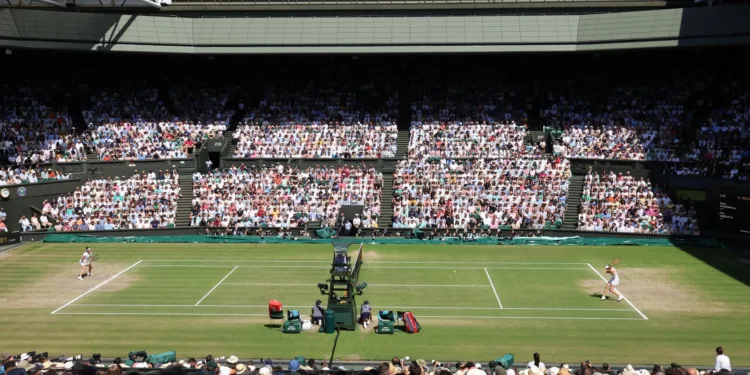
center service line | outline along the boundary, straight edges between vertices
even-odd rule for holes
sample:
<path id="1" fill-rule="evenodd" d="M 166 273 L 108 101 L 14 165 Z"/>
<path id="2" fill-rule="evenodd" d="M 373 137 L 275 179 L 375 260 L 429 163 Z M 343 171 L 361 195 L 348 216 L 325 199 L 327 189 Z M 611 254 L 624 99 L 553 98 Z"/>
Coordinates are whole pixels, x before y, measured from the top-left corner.
<path id="1" fill-rule="evenodd" d="M 228 278 L 239 266 L 235 266 L 230 272 L 215 285 L 212 289 L 208 291 L 208 293 L 201 298 L 195 305 L 196 307 L 215 290 L 218 286 L 222 284 L 222 282 Z"/>
<path id="2" fill-rule="evenodd" d="M 499 305 L 500 309 L 504 309 L 497 292 L 495 288 L 491 278 L 488 272 L 487 268 L 484 268 L 486 274 L 495 296 Z"/>

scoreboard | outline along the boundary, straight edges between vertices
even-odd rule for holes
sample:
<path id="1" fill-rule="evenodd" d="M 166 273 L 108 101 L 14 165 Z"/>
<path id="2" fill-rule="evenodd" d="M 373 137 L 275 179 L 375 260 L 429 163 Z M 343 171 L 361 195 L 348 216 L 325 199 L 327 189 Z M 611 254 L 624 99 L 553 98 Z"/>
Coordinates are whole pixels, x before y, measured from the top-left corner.
<path id="1" fill-rule="evenodd" d="M 719 193 L 719 226 L 722 231 L 733 233 L 740 233 L 750 235 L 750 194 L 726 193 Z"/>

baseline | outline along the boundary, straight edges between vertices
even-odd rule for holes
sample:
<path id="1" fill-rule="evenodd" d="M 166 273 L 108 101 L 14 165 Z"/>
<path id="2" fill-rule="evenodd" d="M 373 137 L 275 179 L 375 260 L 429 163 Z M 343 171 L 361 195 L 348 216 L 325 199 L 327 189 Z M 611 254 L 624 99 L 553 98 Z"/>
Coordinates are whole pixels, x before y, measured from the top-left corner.
<path id="1" fill-rule="evenodd" d="M 140 260 L 123 270 L 92 288 L 55 310 L 49 314 L 56 314 L 61 310 L 94 291 L 111 281 L 132 268 L 144 261 Z"/>
<path id="2" fill-rule="evenodd" d="M 213 305 L 165 304 L 76 304 L 72 306 L 109 307 L 193 307 L 216 308 L 267 308 L 267 305 Z M 555 308 L 517 307 L 505 308 L 504 306 L 503 310 L 539 311 L 608 311 L 634 313 L 631 308 L 620 308 L 616 309 L 610 308 Z M 462 311 L 481 310 L 500 310 L 500 307 L 467 307 L 445 306 L 378 306 L 372 305 L 375 307 L 385 309 L 403 309 L 407 310 L 418 309 L 464 310 Z M 309 305 L 302 306 L 284 305 L 289 308 L 309 308 Z"/>
<path id="3" fill-rule="evenodd" d="M 417 267 L 413 266 L 366 266 L 367 269 L 452 269 L 454 270 L 459 269 L 480 270 L 484 269 L 517 270 L 589 270 L 584 267 L 483 267 L 479 265 L 471 267 L 464 266 L 458 267 L 434 266 Z M 225 268 L 234 264 L 215 265 L 209 264 L 146 264 L 140 267 L 179 267 L 202 268 Z M 242 268 L 296 268 L 319 269 L 330 269 L 330 266 L 291 265 L 241 265 L 235 267 Z"/>
<path id="4" fill-rule="evenodd" d="M 623 297 L 624 300 L 637 312 L 644 320 L 648 320 L 647 316 L 641 312 L 627 297 L 626 298 L 622 292 L 620 292 Z M 592 270 L 604 281 L 608 283 L 608 280 L 597 270 L 589 263 L 587 263 L 588 267 Z"/>
<path id="5" fill-rule="evenodd" d="M 441 261 L 367 261 L 367 264 L 508 264 L 531 265 L 586 265 L 589 263 L 548 262 L 500 262 L 478 261 L 461 261 L 457 262 Z M 176 259 L 172 260 L 164 259 L 147 259 L 146 262 L 189 262 L 212 263 L 226 262 L 233 263 L 319 263 L 330 264 L 332 261 L 312 260 L 277 260 L 257 259 L 235 260 L 229 260 L 183 259 Z"/>
<path id="6" fill-rule="evenodd" d="M 552 320 L 643 320 L 639 318 L 596 317 L 548 317 L 510 316 L 464 316 L 460 315 L 450 316 L 439 316 L 441 315 L 430 316 L 420 315 L 419 319 L 429 319 L 433 318 L 438 319 L 529 319 Z M 235 316 L 258 317 L 267 317 L 267 314 L 248 314 L 226 313 L 153 313 L 146 312 L 142 313 L 134 312 L 62 312 L 57 315 L 101 315 L 105 316 L 109 315 L 132 316 Z"/>

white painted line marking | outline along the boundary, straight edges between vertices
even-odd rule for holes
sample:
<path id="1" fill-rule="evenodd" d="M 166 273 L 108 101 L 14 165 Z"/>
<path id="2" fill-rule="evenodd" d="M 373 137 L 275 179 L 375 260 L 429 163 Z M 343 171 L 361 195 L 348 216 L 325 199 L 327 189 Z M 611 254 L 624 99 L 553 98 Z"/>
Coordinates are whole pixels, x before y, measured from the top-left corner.
<path id="1" fill-rule="evenodd" d="M 490 285 L 491 286 L 497 301 L 499 305 L 500 309 L 503 309 L 503 306 L 498 295 L 488 271 L 487 268 L 484 268 L 484 270 L 488 278 Z"/>
<path id="2" fill-rule="evenodd" d="M 624 300 L 645 320 L 648 320 L 647 316 L 640 311 L 631 301 L 620 292 L 622 295 Z M 607 283 L 608 281 L 599 271 L 594 268 L 591 264 L 587 263 L 587 264 L 601 279 Z"/>
<path id="3" fill-rule="evenodd" d="M 59 311 L 72 304 L 76 301 L 101 287 L 122 274 L 127 271 L 144 261 L 140 260 L 123 270 L 92 288 L 62 306 L 55 310 L 50 313 L 55 315 Z"/>
<path id="4" fill-rule="evenodd" d="M 473 269 L 477 270 L 486 268 L 478 265 L 473 267 L 462 266 L 460 267 L 433 266 L 420 267 L 398 266 L 364 266 L 368 269 L 413 269 Z M 587 268 L 577 267 L 485 267 L 489 269 L 518 270 L 589 270 Z M 327 266 L 297 265 L 243 265 L 236 267 L 243 268 L 282 268 L 286 269 L 291 268 L 322 269 L 331 269 Z M 233 264 L 218 265 L 190 264 L 145 264 L 140 267 L 176 267 L 203 268 L 225 268 Z"/>
<path id="5" fill-rule="evenodd" d="M 205 299 L 225 280 L 240 266 L 236 266 L 223 278 L 210 290 L 194 305 L 197 306 Z"/>
<path id="6" fill-rule="evenodd" d="M 421 315 L 420 319 L 424 318 L 451 319 L 528 319 L 551 320 L 639 320 L 643 320 L 638 318 L 581 317 L 540 317 L 518 316 L 427 316 Z M 76 312 L 62 312 L 57 315 L 117 315 L 126 316 L 130 315 L 135 316 L 207 316 L 231 316 L 262 317 L 267 317 L 267 314 L 254 314 L 210 313 L 129 313 L 113 312 L 109 313 L 105 312 L 100 313 Z"/>
<path id="7" fill-rule="evenodd" d="M 442 284 L 436 284 L 432 285 L 428 284 L 369 284 L 368 282 L 368 287 L 483 287 L 487 288 L 487 285 L 459 284 L 454 284 L 450 285 Z M 254 283 L 244 283 L 226 282 L 221 285 L 233 285 L 256 286 L 317 286 L 316 283 Z"/>
<path id="8" fill-rule="evenodd" d="M 203 304 L 198 306 L 194 305 L 180 304 L 166 304 L 162 305 L 158 304 L 76 304 L 72 306 L 108 307 L 184 307 L 227 308 L 267 308 L 267 305 L 207 305 Z M 611 311 L 633 313 L 633 309 L 627 308 L 614 309 L 602 308 L 526 308 L 520 307 L 504 308 L 504 310 L 553 311 Z M 408 309 L 430 309 L 453 310 L 463 310 L 467 311 L 476 310 L 501 310 L 497 307 L 463 307 L 441 306 L 411 306 L 407 307 L 379 306 L 372 306 L 382 309 Z M 295 306 L 287 305 L 288 308 L 309 308 L 309 305 L 301 306 Z M 221 285 L 226 285 L 229 283 L 224 283 Z"/>
<path id="9" fill-rule="evenodd" d="M 531 265 L 587 265 L 587 263 L 546 262 L 500 262 L 478 261 L 451 262 L 445 261 L 370 261 L 366 259 L 367 264 L 453 264 L 508 264 Z M 318 263 L 331 264 L 331 261 L 317 260 L 273 260 L 259 259 L 255 260 L 251 259 L 247 260 L 223 260 L 219 259 L 205 260 L 197 260 L 176 259 L 172 260 L 164 259 L 149 259 L 144 262 L 189 262 L 212 263 L 293 263 Z"/>

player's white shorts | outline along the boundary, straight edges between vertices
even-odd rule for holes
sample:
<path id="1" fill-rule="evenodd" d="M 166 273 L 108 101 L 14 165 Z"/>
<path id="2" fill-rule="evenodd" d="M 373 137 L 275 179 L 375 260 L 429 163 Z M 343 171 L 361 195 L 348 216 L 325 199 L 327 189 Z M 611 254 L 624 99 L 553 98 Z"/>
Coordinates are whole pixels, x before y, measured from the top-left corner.
<path id="1" fill-rule="evenodd" d="M 614 286 L 617 286 L 621 283 L 620 282 L 619 278 L 615 278 L 611 280 L 610 279 L 609 284 L 610 284 Z"/>
<path id="2" fill-rule="evenodd" d="M 90 264 L 90 262 L 80 262 L 78 263 L 82 266 L 89 266 Z"/>

